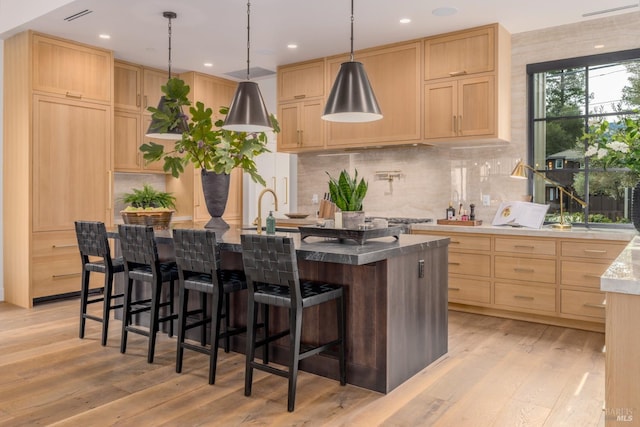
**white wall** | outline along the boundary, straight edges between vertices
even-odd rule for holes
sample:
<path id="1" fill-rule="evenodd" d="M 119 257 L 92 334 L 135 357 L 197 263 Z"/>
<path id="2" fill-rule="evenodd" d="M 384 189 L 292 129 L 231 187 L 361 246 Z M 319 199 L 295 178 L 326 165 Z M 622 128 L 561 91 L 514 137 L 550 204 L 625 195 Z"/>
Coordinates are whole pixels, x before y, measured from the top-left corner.
<path id="1" fill-rule="evenodd" d="M 4 41 L 0 39 L 0 165 L 3 165 L 3 152 L 2 148 L 3 140 L 3 109 L 4 99 L 3 92 L 4 82 L 3 78 L 4 62 Z M 0 173 L 0 225 L 3 224 L 3 200 L 2 196 L 3 180 L 3 175 Z M 3 268 L 3 227 L 0 226 L 0 273 L 4 271 Z M 0 301 L 4 301 L 4 287 L 3 274 L 0 274 Z"/>

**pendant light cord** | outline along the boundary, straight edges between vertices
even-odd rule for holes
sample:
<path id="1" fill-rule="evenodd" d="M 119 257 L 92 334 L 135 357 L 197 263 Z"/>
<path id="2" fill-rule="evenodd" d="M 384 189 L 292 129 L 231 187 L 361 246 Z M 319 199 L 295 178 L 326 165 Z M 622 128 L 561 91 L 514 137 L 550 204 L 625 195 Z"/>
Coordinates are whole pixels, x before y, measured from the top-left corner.
<path id="1" fill-rule="evenodd" d="M 171 54 L 172 46 L 171 48 L 172 32 L 172 21 L 170 17 L 168 20 L 168 72 L 168 76 L 170 80 L 171 78 Z"/>
<path id="2" fill-rule="evenodd" d="M 247 80 L 250 80 L 250 2 L 248 2 L 247 5 Z"/>
<path id="3" fill-rule="evenodd" d="M 353 62 L 354 60 L 354 0 L 351 0 L 351 19 L 350 17 L 351 23 L 351 41 L 350 39 L 351 44 L 350 57 L 350 61 Z"/>

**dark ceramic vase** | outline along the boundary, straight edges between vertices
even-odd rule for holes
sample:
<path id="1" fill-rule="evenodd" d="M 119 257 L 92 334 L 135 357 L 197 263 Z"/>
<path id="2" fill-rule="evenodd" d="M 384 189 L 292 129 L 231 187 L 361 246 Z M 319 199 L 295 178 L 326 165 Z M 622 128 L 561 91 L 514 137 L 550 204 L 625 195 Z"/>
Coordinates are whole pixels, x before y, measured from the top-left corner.
<path id="1" fill-rule="evenodd" d="M 222 216 L 225 210 L 228 198 L 230 182 L 230 174 L 219 174 L 203 169 L 201 172 L 201 179 L 203 192 L 207 210 L 211 218 L 205 226 L 207 228 L 227 229 L 230 226 L 223 220 Z"/>
<path id="2" fill-rule="evenodd" d="M 636 185 L 633 190 L 631 214 L 632 221 L 636 230 L 640 231 L 640 180 Z"/>

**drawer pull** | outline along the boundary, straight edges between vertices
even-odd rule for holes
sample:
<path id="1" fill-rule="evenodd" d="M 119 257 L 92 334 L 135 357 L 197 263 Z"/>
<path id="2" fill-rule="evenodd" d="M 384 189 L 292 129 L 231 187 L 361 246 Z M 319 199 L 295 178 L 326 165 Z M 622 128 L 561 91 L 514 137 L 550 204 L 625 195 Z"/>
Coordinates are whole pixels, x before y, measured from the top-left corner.
<path id="1" fill-rule="evenodd" d="M 449 76 L 453 77 L 455 76 L 466 75 L 467 73 L 467 71 L 465 70 L 461 70 L 459 71 L 455 71 L 449 72 Z"/>
<path id="2" fill-rule="evenodd" d="M 535 299 L 535 298 L 531 296 L 519 295 L 514 295 L 515 300 L 516 299 L 527 300 L 531 300 L 531 301 Z"/>
<path id="3" fill-rule="evenodd" d="M 77 247 L 77 244 L 58 245 L 53 244 L 55 245 L 52 245 L 52 248 L 55 249 L 69 248 L 73 248 Z"/>
<path id="4" fill-rule="evenodd" d="M 530 268 L 515 268 L 513 269 L 515 272 L 526 273 L 534 273 L 535 271 L 534 269 Z"/>
<path id="5" fill-rule="evenodd" d="M 448 265 L 456 266 L 460 266 L 461 264 L 458 262 L 448 262 Z"/>
<path id="6" fill-rule="evenodd" d="M 593 274 L 584 274 L 583 277 L 588 278 L 594 278 L 599 279 L 600 277 L 600 276 Z"/>
<path id="7" fill-rule="evenodd" d="M 460 291 L 460 288 L 454 287 L 448 287 L 448 290 L 453 291 Z"/>
<path id="8" fill-rule="evenodd" d="M 584 253 L 593 254 L 606 254 L 607 252 L 607 250 L 600 250 L 588 249 L 584 249 Z"/>
<path id="9" fill-rule="evenodd" d="M 303 99 L 307 96 L 304 94 L 300 94 L 302 95 L 296 95 L 295 94 L 294 99 Z"/>
<path id="10" fill-rule="evenodd" d="M 534 246 L 530 245 L 514 245 L 514 248 L 519 249 L 526 249 L 533 250 L 534 248 Z"/>
<path id="11" fill-rule="evenodd" d="M 66 93 L 66 97 L 77 99 L 81 99 L 82 98 L 82 94 L 80 93 L 76 93 L 68 91 Z"/>
<path id="12" fill-rule="evenodd" d="M 450 240 L 450 244 L 459 244 L 462 242 L 458 241 Z"/>
<path id="13" fill-rule="evenodd" d="M 55 280 L 60 279 L 63 279 L 71 277 L 77 277 L 81 275 L 81 273 L 79 272 L 77 273 L 70 273 L 66 274 L 54 275 L 51 277 Z"/>
<path id="14" fill-rule="evenodd" d="M 606 307 L 605 304 L 598 304 L 588 303 L 584 303 L 583 306 L 585 307 L 592 308 L 596 308 L 603 309 Z"/>

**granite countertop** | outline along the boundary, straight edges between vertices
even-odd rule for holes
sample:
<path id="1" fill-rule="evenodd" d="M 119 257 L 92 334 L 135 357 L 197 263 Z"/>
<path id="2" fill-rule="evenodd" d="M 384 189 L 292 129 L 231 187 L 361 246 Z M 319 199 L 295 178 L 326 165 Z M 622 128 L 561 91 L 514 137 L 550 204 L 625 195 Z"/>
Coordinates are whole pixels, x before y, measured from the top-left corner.
<path id="1" fill-rule="evenodd" d="M 601 277 L 601 290 L 607 292 L 612 292 L 636 295 L 640 295 L 640 237 L 636 236 L 613 262 Z"/>
<path id="2" fill-rule="evenodd" d="M 502 234 L 512 236 L 543 237 L 588 239 L 601 239 L 606 240 L 629 241 L 639 234 L 635 229 L 594 228 L 574 227 L 569 230 L 561 230 L 553 229 L 549 224 L 539 229 L 535 229 L 522 227 L 498 226 L 487 225 L 475 226 L 463 226 L 449 225 L 427 224 L 417 224 L 412 226 L 412 230 L 431 231 L 456 232 L 487 234 Z"/>
<path id="3" fill-rule="evenodd" d="M 294 239 L 298 259 L 313 261 L 357 265 L 361 265 L 379 261 L 401 255 L 417 252 L 431 248 L 447 246 L 450 238 L 438 236 L 415 235 L 401 234 L 397 240 L 393 237 L 383 237 L 368 240 L 362 245 L 350 240 L 340 241 L 336 239 L 309 236 L 302 241 L 299 232 L 279 232 L 275 234 L 288 236 Z M 256 230 L 249 230 L 233 225 L 228 230 L 217 230 L 216 237 L 222 251 L 241 252 L 240 234 L 255 234 Z M 159 244 L 172 244 L 172 230 L 158 230 L 154 233 Z M 189 228 L 202 228 L 201 224 L 182 223 L 173 225 L 174 227 Z M 109 231 L 109 236 L 117 238 L 117 228 Z"/>

